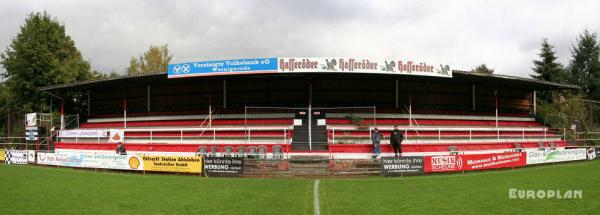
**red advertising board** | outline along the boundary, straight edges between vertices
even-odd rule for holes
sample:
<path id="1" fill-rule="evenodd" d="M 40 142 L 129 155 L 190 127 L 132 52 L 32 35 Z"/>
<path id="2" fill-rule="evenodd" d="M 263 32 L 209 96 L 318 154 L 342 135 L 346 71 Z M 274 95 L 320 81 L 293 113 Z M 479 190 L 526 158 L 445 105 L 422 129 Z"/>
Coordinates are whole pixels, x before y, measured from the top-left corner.
<path id="1" fill-rule="evenodd" d="M 522 152 L 508 152 L 506 153 L 480 154 L 462 155 L 427 156 L 425 158 L 425 172 L 436 172 L 459 171 L 463 171 L 479 170 L 501 168 L 524 166 L 526 165 L 526 153 Z"/>

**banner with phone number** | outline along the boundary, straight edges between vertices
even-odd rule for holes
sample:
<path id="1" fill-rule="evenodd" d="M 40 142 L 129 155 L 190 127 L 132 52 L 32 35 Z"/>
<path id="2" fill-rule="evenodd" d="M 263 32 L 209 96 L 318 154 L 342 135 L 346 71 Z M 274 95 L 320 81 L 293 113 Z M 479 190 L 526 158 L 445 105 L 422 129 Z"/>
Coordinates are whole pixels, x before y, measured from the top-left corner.
<path id="1" fill-rule="evenodd" d="M 460 155 L 429 156 L 425 156 L 425 172 L 436 172 L 459 171 L 465 171 L 480 170 L 502 168 L 517 167 L 526 165 L 526 152 L 508 152 L 506 153 L 480 154 Z"/>

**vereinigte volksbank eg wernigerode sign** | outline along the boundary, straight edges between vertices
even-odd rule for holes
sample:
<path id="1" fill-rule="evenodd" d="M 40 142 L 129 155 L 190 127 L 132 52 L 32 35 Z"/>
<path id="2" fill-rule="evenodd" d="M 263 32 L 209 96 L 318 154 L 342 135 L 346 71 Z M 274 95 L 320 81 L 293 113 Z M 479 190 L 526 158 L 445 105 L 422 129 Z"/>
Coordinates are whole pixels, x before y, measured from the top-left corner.
<path id="1" fill-rule="evenodd" d="M 282 58 L 257 58 L 249 59 L 219 60 L 171 64 L 168 65 L 168 78 L 174 78 L 200 76 L 242 74 L 279 73 L 299 72 L 302 73 L 329 73 L 333 72 L 346 73 L 362 73 L 395 74 L 446 77 L 452 77 L 452 72 L 449 65 L 435 64 L 402 59 L 379 59 L 357 58 L 323 57 L 319 58 L 309 57 L 284 57 Z"/>

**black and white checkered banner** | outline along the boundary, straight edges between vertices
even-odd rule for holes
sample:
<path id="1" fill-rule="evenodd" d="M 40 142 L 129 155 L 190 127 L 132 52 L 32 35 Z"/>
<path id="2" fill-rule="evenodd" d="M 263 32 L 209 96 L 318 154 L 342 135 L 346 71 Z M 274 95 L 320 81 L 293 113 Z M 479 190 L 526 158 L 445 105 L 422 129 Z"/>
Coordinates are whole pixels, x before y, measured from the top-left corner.
<path id="1" fill-rule="evenodd" d="M 5 163 L 8 164 L 27 164 L 28 162 L 28 150 L 9 150 L 6 152 L 6 156 Z"/>

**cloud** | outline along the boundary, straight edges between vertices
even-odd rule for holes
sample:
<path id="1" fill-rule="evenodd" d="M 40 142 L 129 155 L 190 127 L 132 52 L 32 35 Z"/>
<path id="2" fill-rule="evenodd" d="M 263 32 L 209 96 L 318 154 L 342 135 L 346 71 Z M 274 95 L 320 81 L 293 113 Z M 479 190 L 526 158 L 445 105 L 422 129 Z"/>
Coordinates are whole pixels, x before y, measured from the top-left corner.
<path id="1" fill-rule="evenodd" d="M 67 32 L 75 41 L 84 58 L 91 61 L 93 69 L 104 72 L 123 72 L 128 65 L 129 59 L 142 53 L 151 45 L 168 44 L 175 62 L 254 57 L 300 56 L 322 56 L 393 57 L 454 65 L 456 69 L 468 70 L 483 63 L 495 69 L 496 73 L 527 77 L 531 72 L 532 60 L 536 59 L 541 39 L 548 38 L 563 65 L 569 62 L 571 44 L 584 27 L 600 33 L 600 23 L 596 22 L 600 16 L 594 9 L 600 8 L 600 2 L 596 1 L 424 1 L 297 1 L 123 1 L 116 0 L 94 1 L 65 1 L 2 1 L 0 5 L 0 46 L 3 50 L 17 33 L 28 13 L 45 10 L 65 24 Z"/>

